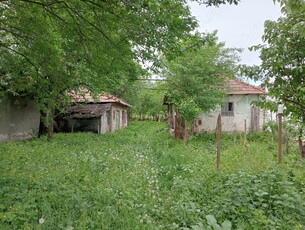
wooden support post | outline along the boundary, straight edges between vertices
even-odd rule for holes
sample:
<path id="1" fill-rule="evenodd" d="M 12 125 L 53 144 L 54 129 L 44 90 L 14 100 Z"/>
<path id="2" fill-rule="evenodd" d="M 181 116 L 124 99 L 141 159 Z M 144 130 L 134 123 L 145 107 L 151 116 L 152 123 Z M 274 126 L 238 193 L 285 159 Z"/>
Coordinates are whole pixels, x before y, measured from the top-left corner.
<path id="1" fill-rule="evenodd" d="M 181 139 L 181 126 L 180 115 L 178 111 L 176 113 L 176 117 L 175 122 L 176 120 L 175 127 L 175 135 L 176 139 L 179 139 L 177 140 Z"/>
<path id="2" fill-rule="evenodd" d="M 282 114 L 279 113 L 278 116 L 278 163 L 281 163 L 282 159 Z"/>
<path id="3" fill-rule="evenodd" d="M 298 141 L 299 147 L 299 152 L 302 157 L 303 142 L 302 140 L 303 134 L 302 128 L 300 128 L 299 131 Z"/>
<path id="4" fill-rule="evenodd" d="M 247 153 L 247 135 L 246 137 L 247 133 L 247 122 L 245 118 L 244 123 L 244 153 Z"/>
<path id="5" fill-rule="evenodd" d="M 233 133 L 234 137 L 233 140 L 235 146 L 236 144 L 236 126 L 235 124 L 234 132 Z"/>
<path id="6" fill-rule="evenodd" d="M 188 149 L 188 135 L 189 137 L 188 129 L 188 125 L 187 121 L 185 121 L 184 126 L 184 137 L 185 147 L 187 151 Z"/>
<path id="7" fill-rule="evenodd" d="M 217 121 L 217 123 L 216 139 L 217 139 L 217 153 L 216 166 L 218 172 L 220 168 L 220 151 L 221 135 L 221 116 L 219 113 Z"/>
<path id="8" fill-rule="evenodd" d="M 282 159 L 282 119 L 283 109 L 283 105 L 281 104 L 279 104 L 278 109 L 278 163 L 281 163 Z"/>
<path id="9" fill-rule="evenodd" d="M 109 115 L 110 116 L 109 123 L 109 132 L 113 132 L 113 112 L 114 112 L 111 104 Z"/>
<path id="10" fill-rule="evenodd" d="M 73 118 L 71 122 L 72 123 L 71 128 L 71 132 L 73 133 L 74 132 L 74 128 L 75 120 Z"/>
<path id="11" fill-rule="evenodd" d="M 99 118 L 97 122 L 97 131 L 99 135 L 101 131 L 101 122 L 102 116 L 100 117 Z"/>

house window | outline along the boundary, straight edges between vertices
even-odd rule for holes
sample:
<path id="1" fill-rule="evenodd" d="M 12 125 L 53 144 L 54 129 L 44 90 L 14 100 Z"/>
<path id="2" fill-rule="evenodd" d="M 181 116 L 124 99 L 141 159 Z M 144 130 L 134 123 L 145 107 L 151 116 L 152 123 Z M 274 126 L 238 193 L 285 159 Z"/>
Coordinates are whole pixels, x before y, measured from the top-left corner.
<path id="1" fill-rule="evenodd" d="M 222 108 L 221 111 L 221 115 L 224 116 L 234 116 L 234 103 L 232 102 L 226 102 Z"/>

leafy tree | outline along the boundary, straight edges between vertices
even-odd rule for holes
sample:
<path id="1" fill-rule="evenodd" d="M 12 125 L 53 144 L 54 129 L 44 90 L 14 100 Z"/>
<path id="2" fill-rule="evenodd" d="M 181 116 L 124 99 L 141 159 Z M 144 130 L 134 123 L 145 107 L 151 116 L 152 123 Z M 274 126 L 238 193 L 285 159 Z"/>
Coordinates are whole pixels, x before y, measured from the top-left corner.
<path id="1" fill-rule="evenodd" d="M 241 1 L 239 0 L 194 0 L 197 2 L 203 4 L 207 4 L 205 5 L 210 6 L 214 5 L 219 6 L 219 5 L 228 3 L 231 4 L 239 4 L 237 3 Z"/>
<path id="2" fill-rule="evenodd" d="M 146 118 L 151 118 L 155 120 L 159 120 L 159 118 L 165 115 L 165 107 L 163 106 L 164 92 L 164 85 L 159 82 L 151 82 L 147 80 L 140 80 L 142 81 L 137 81 L 130 85 L 126 90 L 123 95 L 126 100 L 133 103 L 132 104 L 133 107 L 130 112 L 133 118 L 145 119 Z"/>
<path id="3" fill-rule="evenodd" d="M 165 1 L 161 3 L 157 1 L 144 1 L 133 3 L 129 1 L 108 1 L 104 2 L 84 0 L 58 1 L 52 0 L 36 1 L 22 0 L 20 1 L 1 1 L 0 10 L 2 14 L 0 34 L 1 89 L 14 94 L 23 94 L 32 95 L 36 101 L 39 108 L 45 114 L 44 121 L 49 128 L 50 138 L 52 134 L 53 120 L 55 109 L 60 109 L 65 99 L 66 92 L 84 85 L 91 89 L 106 90 L 111 92 L 117 91 L 136 78 L 140 71 L 140 67 L 136 61 L 155 60 L 157 51 L 173 56 L 180 51 L 176 44 L 179 39 L 187 35 L 197 24 L 191 16 L 190 12 L 184 1 Z"/>
<path id="4" fill-rule="evenodd" d="M 162 1 L 152 0 L 136 1 L 120 0 L 116 1 L 80 0 L 59 1 L 55 0 L 1 0 L 0 5 L 1 20 L 0 31 L 0 67 L 1 81 L 0 90 L 16 94 L 22 94 L 31 95 L 36 101 L 39 108 L 45 115 L 43 120 L 49 128 L 49 139 L 52 135 L 54 111 L 67 103 L 66 92 L 84 85 L 93 91 L 95 90 L 119 91 L 136 78 L 140 71 L 140 66 L 136 63 L 151 61 L 155 66 L 159 63 L 157 54 L 162 53 L 170 60 L 181 53 L 179 42 L 182 38 L 188 37 L 197 25 L 196 20 L 192 17 L 186 0 L 170 0 Z M 217 5 L 227 3 L 237 3 L 237 0 L 212 0 L 202 1 L 198 0 L 197 2 L 208 5 Z"/>
<path id="5" fill-rule="evenodd" d="M 300 125 L 300 137 L 302 133 L 305 125 L 305 79 L 304 75 L 305 69 L 305 31 L 304 27 L 305 13 L 305 6 L 303 1 L 296 0 L 292 1 L 286 1 L 286 3 L 282 2 L 282 8 L 285 15 L 276 21 L 265 21 L 265 31 L 263 36 L 263 40 L 266 44 L 252 47 L 252 49 L 260 50 L 262 63 L 260 67 L 253 68 L 256 77 L 263 81 L 264 85 L 268 87 L 268 95 L 276 99 L 276 102 L 265 101 L 262 105 L 274 111 L 277 107 L 275 103 L 282 102 L 285 106 L 285 113 L 290 116 L 291 119 Z M 305 152 L 303 151 L 301 156 L 305 157 Z"/>
<path id="6" fill-rule="evenodd" d="M 217 41 L 216 32 L 203 39 L 194 46 L 193 42 L 188 41 L 184 43 L 185 47 L 185 51 L 184 55 L 174 60 L 167 63 L 167 68 L 168 66 L 166 77 L 168 81 L 168 94 L 169 102 L 175 106 L 180 114 L 182 122 L 192 124 L 193 122 L 198 116 L 200 112 L 208 112 L 214 109 L 223 102 L 224 90 L 225 81 L 229 78 L 235 76 L 236 64 L 238 60 L 237 53 L 238 49 L 233 49 L 225 48 L 224 44 Z"/>

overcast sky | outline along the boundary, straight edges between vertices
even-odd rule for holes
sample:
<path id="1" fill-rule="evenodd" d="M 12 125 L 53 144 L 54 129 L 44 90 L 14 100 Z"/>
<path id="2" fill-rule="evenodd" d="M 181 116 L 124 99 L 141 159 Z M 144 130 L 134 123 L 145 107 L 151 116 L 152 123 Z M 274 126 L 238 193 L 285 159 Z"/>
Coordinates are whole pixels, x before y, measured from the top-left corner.
<path id="1" fill-rule="evenodd" d="M 191 5 L 192 14 L 196 17 L 199 22 L 201 32 L 211 32 L 215 30 L 218 30 L 219 41 L 225 42 L 227 47 L 243 48 L 244 50 L 241 55 L 241 63 L 251 65 L 256 64 L 260 64 L 259 53 L 257 52 L 252 52 L 248 51 L 248 47 L 262 43 L 261 37 L 262 37 L 264 29 L 264 20 L 276 20 L 281 14 L 279 5 L 274 5 L 273 0 L 242 0 L 237 6 L 233 5 L 222 5 L 219 7 L 207 7 L 193 2 Z"/>

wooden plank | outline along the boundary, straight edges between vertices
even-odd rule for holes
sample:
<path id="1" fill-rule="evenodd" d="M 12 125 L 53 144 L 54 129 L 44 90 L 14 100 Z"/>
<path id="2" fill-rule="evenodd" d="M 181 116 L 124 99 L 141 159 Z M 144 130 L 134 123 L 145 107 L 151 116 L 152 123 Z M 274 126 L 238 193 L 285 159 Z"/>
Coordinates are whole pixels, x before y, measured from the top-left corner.
<path id="1" fill-rule="evenodd" d="M 217 144 L 217 151 L 216 164 L 216 168 L 218 172 L 220 168 L 220 152 L 221 136 L 221 114 L 218 115 L 217 124 L 217 131 L 216 136 L 217 142 L 216 146 Z"/>
<path id="2" fill-rule="evenodd" d="M 247 135 L 246 137 L 247 133 L 247 122 L 245 118 L 244 123 L 244 153 L 247 153 L 248 152 L 247 145 Z"/>

